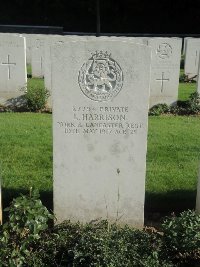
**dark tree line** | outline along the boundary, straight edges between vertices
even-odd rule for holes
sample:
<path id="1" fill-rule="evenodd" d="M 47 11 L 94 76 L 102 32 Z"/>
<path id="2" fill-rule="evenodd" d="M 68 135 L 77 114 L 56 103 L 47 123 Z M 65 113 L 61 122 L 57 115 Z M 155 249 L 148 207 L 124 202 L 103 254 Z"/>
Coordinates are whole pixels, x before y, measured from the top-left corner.
<path id="1" fill-rule="evenodd" d="M 122 33 L 200 33 L 199 27 L 200 23 L 200 0 L 148 0 L 100 0 L 101 26 L 101 32 Z M 11 0 L 4 0 L 1 2 L 0 15 L 0 24 L 42 25 L 57 26 L 63 26 L 65 31 L 82 32 L 96 32 L 96 0 Z"/>

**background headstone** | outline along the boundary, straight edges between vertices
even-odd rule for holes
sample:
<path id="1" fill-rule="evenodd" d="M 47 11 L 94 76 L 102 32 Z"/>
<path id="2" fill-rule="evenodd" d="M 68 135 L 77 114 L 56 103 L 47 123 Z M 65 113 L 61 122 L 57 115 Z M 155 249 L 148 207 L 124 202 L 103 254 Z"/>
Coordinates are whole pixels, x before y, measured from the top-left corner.
<path id="1" fill-rule="evenodd" d="M 199 59 L 200 43 L 200 38 L 188 38 L 186 43 L 185 54 L 185 58 L 184 71 L 185 75 L 187 75 L 189 79 L 190 78 L 197 76 L 198 72 Z"/>
<path id="2" fill-rule="evenodd" d="M 32 77 L 39 78 L 43 78 L 44 76 L 45 57 L 45 50 L 44 52 L 45 44 L 45 39 L 47 38 L 46 35 L 32 35 L 31 38 L 31 59 L 32 73 Z"/>
<path id="3" fill-rule="evenodd" d="M 20 104 L 20 97 L 24 92 L 20 89 L 26 87 L 27 80 L 26 61 L 25 56 L 26 58 L 25 47 L 25 38 L 8 34 L 1 34 L 0 37 L 0 104 L 8 106 L 11 105 L 16 105 Z"/>
<path id="4" fill-rule="evenodd" d="M 94 38 L 90 41 L 73 41 L 51 47 L 52 59 L 53 115 L 54 173 L 54 211 L 59 222 L 68 219 L 75 221 L 87 222 L 97 219 L 107 219 L 112 222 L 117 221 L 122 224 L 126 223 L 138 227 L 143 226 L 146 160 L 147 136 L 148 107 L 150 72 L 150 50 L 147 46 L 135 44 L 129 41 L 125 42 Z"/>
<path id="5" fill-rule="evenodd" d="M 179 76 L 180 70 L 181 52 L 182 40 L 179 38 L 153 38 L 148 40 L 148 44 L 152 49 L 151 71 L 150 94 L 150 107 L 160 103 L 165 103 L 169 105 L 175 104 L 178 98 Z"/>
<path id="6" fill-rule="evenodd" d="M 33 35 L 29 34 L 24 34 L 21 36 L 25 37 L 26 41 L 26 64 L 31 64 L 31 36 Z"/>
<path id="7" fill-rule="evenodd" d="M 185 57 L 186 50 L 187 42 L 188 39 L 191 39 L 191 37 L 185 37 L 183 41 L 182 53 Z"/>
<path id="8" fill-rule="evenodd" d="M 197 82 L 197 91 L 200 95 L 200 54 L 199 57 L 199 64 L 198 69 Z"/>

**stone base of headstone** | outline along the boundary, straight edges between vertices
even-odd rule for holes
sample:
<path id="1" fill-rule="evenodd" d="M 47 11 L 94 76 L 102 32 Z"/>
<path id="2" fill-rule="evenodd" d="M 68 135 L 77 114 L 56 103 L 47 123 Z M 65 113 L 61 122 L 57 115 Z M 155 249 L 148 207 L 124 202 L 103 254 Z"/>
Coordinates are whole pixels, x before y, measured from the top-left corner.
<path id="1" fill-rule="evenodd" d="M 172 106 L 176 105 L 177 101 L 173 98 L 175 97 L 170 97 L 156 96 L 152 96 L 151 98 L 150 96 L 150 100 L 149 104 L 150 108 L 158 104 L 166 104 L 170 106 Z"/>
<path id="2" fill-rule="evenodd" d="M 19 108 L 24 106 L 25 102 L 24 96 L 22 95 L 18 96 L 18 93 L 14 94 L 13 92 L 12 94 L 4 93 L 1 92 L 0 97 L 0 106 L 7 108 L 11 108 L 11 109 L 15 108 Z"/>

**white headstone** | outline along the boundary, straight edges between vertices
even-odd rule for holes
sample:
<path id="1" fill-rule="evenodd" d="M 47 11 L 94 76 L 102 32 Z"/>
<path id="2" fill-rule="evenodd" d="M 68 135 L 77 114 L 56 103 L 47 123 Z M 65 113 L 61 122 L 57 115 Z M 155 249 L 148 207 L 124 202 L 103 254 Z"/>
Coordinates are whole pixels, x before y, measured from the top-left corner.
<path id="1" fill-rule="evenodd" d="M 97 219 L 107 219 L 112 222 L 117 221 L 122 224 L 126 223 L 138 227 L 143 226 L 145 182 L 148 109 L 150 70 L 150 58 L 151 52 L 149 48 L 143 45 L 139 45 L 129 42 L 94 39 L 90 41 L 73 41 L 51 47 L 52 59 L 53 120 L 54 172 L 54 211 L 59 222 L 68 219 L 75 221 L 87 222 Z"/>
<path id="2" fill-rule="evenodd" d="M 26 41 L 26 64 L 31 64 L 31 45 L 32 47 L 31 42 L 31 36 L 33 35 L 29 34 L 24 34 L 21 36 L 25 37 Z"/>
<path id="3" fill-rule="evenodd" d="M 200 38 L 188 38 L 187 41 L 185 55 L 185 61 L 184 70 L 185 76 L 186 74 L 189 78 L 193 77 L 196 77 L 198 73 L 199 58 L 200 44 Z"/>
<path id="4" fill-rule="evenodd" d="M 45 88 L 49 90 L 50 94 L 50 96 L 48 100 L 47 106 L 51 108 L 52 106 L 52 96 L 51 98 L 52 93 L 52 89 L 51 70 L 51 62 L 50 47 L 53 45 L 67 42 L 71 40 L 78 40 L 82 41 L 87 40 L 95 40 L 96 38 L 97 37 L 89 36 L 85 36 L 69 35 L 65 36 L 57 35 L 49 35 L 45 40 L 45 47 L 44 51 L 45 55 L 44 78 L 44 80 Z M 113 37 L 101 36 L 103 37 L 98 37 L 99 40 L 108 40 L 131 41 L 135 43 L 143 44 L 143 40 L 139 38 L 129 37 Z"/>
<path id="5" fill-rule="evenodd" d="M 187 42 L 188 39 L 191 39 L 191 37 L 185 37 L 183 41 L 183 46 L 182 53 L 185 57 L 186 50 Z"/>
<path id="6" fill-rule="evenodd" d="M 1 34 L 0 37 L 0 104 L 5 105 L 18 105 L 18 99 L 20 103 L 20 97 L 23 93 L 22 88 L 26 87 L 27 80 L 26 61 L 25 56 L 26 58 L 25 47 L 25 39 L 26 38 L 7 34 Z"/>
<path id="7" fill-rule="evenodd" d="M 182 40 L 179 38 L 153 38 L 148 40 L 148 44 L 152 49 L 151 73 L 150 92 L 150 107 L 160 103 L 165 103 L 169 105 L 175 104 L 178 98 L 179 76 L 180 71 L 181 51 Z"/>
<path id="8" fill-rule="evenodd" d="M 199 57 L 199 64 L 198 69 L 197 82 L 197 91 L 200 95 L 200 54 Z"/>
<path id="9" fill-rule="evenodd" d="M 45 88 L 49 91 L 50 95 L 49 100 L 48 98 L 47 106 L 50 108 L 52 108 L 52 75 L 51 70 L 52 72 L 52 66 L 51 51 L 50 49 L 52 45 L 56 44 L 60 44 L 70 40 L 73 40 L 73 38 L 79 37 L 81 41 L 81 37 L 77 36 L 68 36 L 54 35 L 50 35 L 45 39 L 44 56 L 44 82 Z M 82 39 L 84 39 L 83 36 Z"/>
<path id="10" fill-rule="evenodd" d="M 44 49 L 45 47 L 45 43 L 46 35 L 41 35 L 37 34 L 39 35 L 32 35 L 31 38 L 31 59 L 32 73 L 32 77 L 39 78 L 43 78 L 44 76 L 44 71 L 45 61 L 44 63 L 45 53 Z"/>

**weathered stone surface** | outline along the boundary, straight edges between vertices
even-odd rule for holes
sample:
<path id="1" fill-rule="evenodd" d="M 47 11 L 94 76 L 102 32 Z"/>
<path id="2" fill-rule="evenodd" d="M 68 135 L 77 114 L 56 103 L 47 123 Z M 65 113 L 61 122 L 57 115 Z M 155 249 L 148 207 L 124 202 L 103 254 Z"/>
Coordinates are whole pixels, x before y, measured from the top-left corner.
<path id="1" fill-rule="evenodd" d="M 45 39 L 48 37 L 45 35 L 41 35 L 37 34 L 39 35 L 31 35 L 31 59 L 32 73 L 32 77 L 41 78 L 45 77 L 44 76 L 45 57 L 45 50 L 44 52 L 45 44 Z"/>
<path id="2" fill-rule="evenodd" d="M 197 75 L 198 71 L 199 60 L 200 42 L 200 38 L 188 38 L 186 43 L 185 54 L 185 59 L 184 72 L 188 77 L 189 78 L 194 77 Z"/>
<path id="3" fill-rule="evenodd" d="M 90 41 L 92 40 L 96 40 L 97 37 L 91 36 L 85 36 L 69 35 L 65 36 L 57 35 L 49 35 L 45 40 L 45 47 L 44 51 L 45 55 L 44 64 L 45 64 L 44 69 L 44 78 L 45 88 L 49 89 L 50 95 L 50 96 L 47 104 L 50 109 L 52 106 L 52 90 L 51 71 L 51 61 L 50 48 L 52 45 L 59 44 L 67 42 L 71 40 L 78 40 L 82 41 L 86 40 Z M 139 38 L 129 37 L 113 37 L 101 36 L 103 37 L 98 37 L 98 40 L 106 40 L 131 41 L 135 43 L 143 44 L 143 40 Z"/>
<path id="4" fill-rule="evenodd" d="M 0 95 L 0 104 L 6 106 L 15 105 L 19 105 L 21 100 L 19 97 L 25 93 L 20 89 L 26 87 L 27 79 L 25 52 L 25 38 L 14 35 L 8 34 L 1 34 L 0 37 Z"/>
<path id="5" fill-rule="evenodd" d="M 56 45 L 51 48 L 52 69 L 53 107 L 54 179 L 54 211 L 59 222 L 68 219 L 75 221 L 87 222 L 97 219 L 107 219 L 112 222 L 116 221 L 122 224 L 126 223 L 138 227 L 143 225 L 144 206 L 147 132 L 150 70 L 150 48 L 130 42 L 95 39 L 91 41 L 72 41 L 64 44 Z"/>
<path id="6" fill-rule="evenodd" d="M 181 50 L 182 40 L 179 38 L 153 38 L 148 40 L 148 44 L 152 49 L 151 72 L 150 95 L 150 107 L 160 103 L 165 103 L 169 105 L 175 104 L 178 98 L 179 75 L 180 71 Z"/>
<path id="7" fill-rule="evenodd" d="M 200 59 L 199 60 L 198 72 L 197 77 L 197 91 L 200 95 Z M 200 55 L 198 56 L 200 57 Z"/>
<path id="8" fill-rule="evenodd" d="M 31 64 L 31 45 L 32 47 L 31 42 L 31 36 L 33 35 L 29 34 L 24 34 L 21 36 L 25 37 L 26 41 L 26 64 Z"/>

